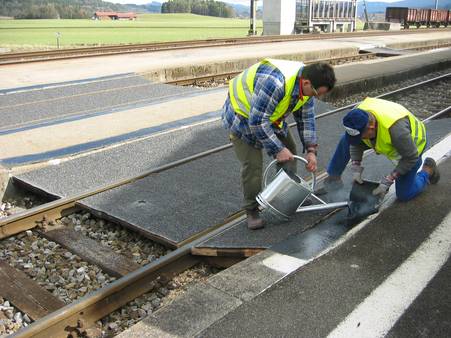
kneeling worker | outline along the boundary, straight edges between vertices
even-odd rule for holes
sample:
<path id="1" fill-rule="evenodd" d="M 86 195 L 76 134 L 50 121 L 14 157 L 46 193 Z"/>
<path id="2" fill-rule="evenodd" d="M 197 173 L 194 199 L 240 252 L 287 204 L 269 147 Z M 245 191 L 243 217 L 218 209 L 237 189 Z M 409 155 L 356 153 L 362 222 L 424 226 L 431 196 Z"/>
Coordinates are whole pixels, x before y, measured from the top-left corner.
<path id="1" fill-rule="evenodd" d="M 307 66 L 300 62 L 270 59 L 266 59 L 247 69 L 230 81 L 228 96 L 222 109 L 222 117 L 223 125 L 227 129 L 237 157 L 241 164 L 241 179 L 244 197 L 243 206 L 247 213 L 248 229 L 258 229 L 263 227 L 263 223 L 259 213 L 256 198 L 262 187 L 262 170 L 263 164 L 262 149 L 281 163 L 292 161 L 296 151 L 296 146 L 285 119 L 292 112 L 297 123 L 297 127 L 303 147 L 303 152 L 307 151 L 306 159 L 308 163 L 306 167 L 308 171 L 315 172 L 317 165 L 316 153 L 317 147 L 317 139 L 314 116 L 314 96 L 320 96 L 331 90 L 334 86 L 336 81 L 333 69 L 330 65 L 323 63 L 312 64 Z M 295 165 L 293 160 L 290 165 Z"/>
<path id="2" fill-rule="evenodd" d="M 363 167 L 361 165 L 363 153 L 366 149 L 374 149 L 377 154 L 383 154 L 391 160 L 398 162 L 394 170 L 382 178 L 378 187 L 373 191 L 374 195 L 384 196 L 391 185 L 395 183 L 397 198 L 402 201 L 408 201 L 424 190 L 428 183 L 436 184 L 440 177 L 436 163 L 433 158 L 426 158 L 421 171 L 417 172 L 423 162 L 421 158 L 426 146 L 426 126 L 404 107 L 397 103 L 375 98 L 367 98 L 342 119 L 345 131 L 328 166 L 327 171 L 329 175 L 325 183 L 326 191 L 328 183 L 333 186 L 340 181 L 340 176 L 351 158 L 351 170 L 353 174 L 353 180 L 358 183 L 363 183 L 362 178 Z"/>

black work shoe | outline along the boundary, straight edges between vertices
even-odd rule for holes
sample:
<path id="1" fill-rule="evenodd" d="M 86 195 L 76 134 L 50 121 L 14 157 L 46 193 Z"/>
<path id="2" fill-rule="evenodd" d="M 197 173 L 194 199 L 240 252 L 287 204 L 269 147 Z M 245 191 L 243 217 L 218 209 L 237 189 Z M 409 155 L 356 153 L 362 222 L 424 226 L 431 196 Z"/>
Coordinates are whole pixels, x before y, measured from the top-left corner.
<path id="1" fill-rule="evenodd" d="M 253 230 L 255 230 L 260 229 L 264 227 L 263 221 L 257 208 L 253 210 L 248 210 L 246 211 L 247 215 L 247 223 L 248 229 Z"/>
<path id="2" fill-rule="evenodd" d="M 440 177 L 440 173 L 439 173 L 437 165 L 434 159 L 430 157 L 427 157 L 424 162 L 423 164 L 422 171 L 428 172 L 429 174 L 429 181 L 431 184 L 435 184 L 439 181 Z"/>

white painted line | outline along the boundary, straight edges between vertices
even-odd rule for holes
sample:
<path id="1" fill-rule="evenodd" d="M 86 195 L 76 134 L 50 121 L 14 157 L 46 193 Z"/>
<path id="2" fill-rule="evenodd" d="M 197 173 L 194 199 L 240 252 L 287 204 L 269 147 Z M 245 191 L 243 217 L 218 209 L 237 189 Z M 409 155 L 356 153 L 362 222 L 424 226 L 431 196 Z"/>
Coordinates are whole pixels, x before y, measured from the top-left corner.
<path id="1" fill-rule="evenodd" d="M 356 337 L 362 338 L 371 337 L 384 337 L 400 317 L 436 274 L 451 255 L 451 212 L 442 222 L 422 245 L 378 287 L 349 315 L 329 334 L 327 338 Z"/>
<path id="2" fill-rule="evenodd" d="M 309 261 L 286 255 L 278 253 L 275 253 L 270 256 L 262 261 L 261 264 L 273 270 L 281 273 L 286 275 L 296 270 L 300 267 L 306 264 Z"/>

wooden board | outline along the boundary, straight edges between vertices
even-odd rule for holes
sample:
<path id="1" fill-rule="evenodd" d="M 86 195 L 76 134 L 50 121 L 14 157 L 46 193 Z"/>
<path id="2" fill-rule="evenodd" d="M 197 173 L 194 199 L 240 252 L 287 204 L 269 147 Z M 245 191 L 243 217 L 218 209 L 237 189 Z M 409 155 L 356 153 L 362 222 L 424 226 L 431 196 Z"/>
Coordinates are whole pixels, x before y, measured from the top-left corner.
<path id="1" fill-rule="evenodd" d="M 195 247 L 191 249 L 192 255 L 200 256 L 223 257 L 234 257 L 239 258 L 250 257 L 266 249 L 264 248 L 223 248 L 201 247 Z"/>
<path id="2" fill-rule="evenodd" d="M 122 255 L 115 252 L 110 248 L 100 244 L 96 241 L 85 236 L 80 232 L 73 230 L 73 228 L 63 228 L 41 233 L 42 235 L 51 240 L 59 244 L 85 260 L 99 267 L 104 271 L 109 274 L 116 277 L 121 277 L 141 267 L 132 260 Z"/>
<path id="3" fill-rule="evenodd" d="M 9 301 L 20 310 L 28 315 L 31 319 L 36 320 L 65 306 L 65 303 L 43 288 L 21 271 L 14 268 L 4 261 L 0 261 L 0 296 Z"/>

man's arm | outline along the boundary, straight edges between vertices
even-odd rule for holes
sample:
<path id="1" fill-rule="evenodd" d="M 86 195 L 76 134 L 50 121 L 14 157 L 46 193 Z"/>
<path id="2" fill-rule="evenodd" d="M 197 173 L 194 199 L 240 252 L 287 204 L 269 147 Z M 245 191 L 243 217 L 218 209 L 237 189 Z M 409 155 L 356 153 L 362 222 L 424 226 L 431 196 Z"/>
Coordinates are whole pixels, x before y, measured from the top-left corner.
<path id="1" fill-rule="evenodd" d="M 380 184 L 373 192 L 374 195 L 383 195 L 387 192 L 389 188 L 400 175 L 404 175 L 413 168 L 418 159 L 418 150 L 411 137 L 411 128 L 409 118 L 405 117 L 395 122 L 389 129 L 390 134 L 393 147 L 396 149 L 401 158 L 392 173 L 382 178 Z"/>
<path id="2" fill-rule="evenodd" d="M 307 152 L 306 159 L 308 163 L 307 163 L 306 167 L 308 171 L 312 172 L 316 171 L 317 167 L 317 159 L 316 157 L 318 144 L 317 143 L 316 125 L 315 118 L 315 100 L 312 96 L 298 111 L 293 113 L 294 118 L 296 122 L 299 135 L 301 142 L 303 145 L 303 153 Z"/>
<path id="3" fill-rule="evenodd" d="M 284 147 L 283 143 L 278 138 L 274 132 L 270 119 L 278 104 L 284 96 L 284 83 L 272 73 L 265 76 L 260 76 L 255 84 L 254 90 L 254 94 L 251 101 L 251 107 L 249 117 L 249 125 L 250 129 L 255 136 L 262 144 L 265 149 L 270 155 L 274 156 L 281 151 Z"/>
<path id="4" fill-rule="evenodd" d="M 370 149 L 367 145 L 362 142 L 358 143 L 360 144 L 354 145 L 351 144 L 349 148 L 350 150 L 350 155 L 351 161 L 356 162 L 361 162 L 363 157 L 363 154 L 365 150 Z"/>
<path id="5" fill-rule="evenodd" d="M 316 152 L 317 146 L 317 138 L 315 118 L 314 112 L 315 108 L 315 102 L 313 96 L 297 111 L 292 114 L 296 122 L 298 132 L 301 142 L 303 146 L 303 153 L 309 150 Z"/>
<path id="6" fill-rule="evenodd" d="M 411 130 L 410 121 L 408 117 L 406 117 L 399 120 L 392 125 L 389 129 L 390 134 L 393 146 L 397 151 L 401 157 L 395 169 L 394 170 L 395 176 L 404 175 L 413 168 L 419 157 L 418 150 L 412 139 L 411 134 Z"/>

